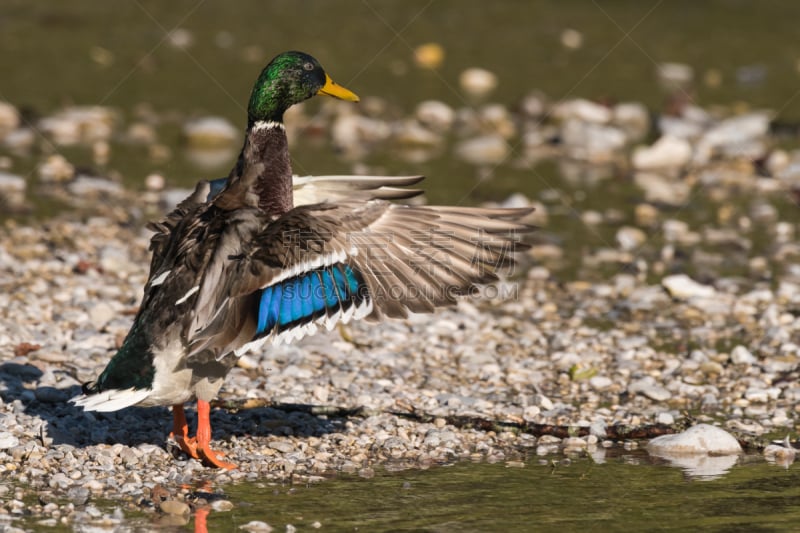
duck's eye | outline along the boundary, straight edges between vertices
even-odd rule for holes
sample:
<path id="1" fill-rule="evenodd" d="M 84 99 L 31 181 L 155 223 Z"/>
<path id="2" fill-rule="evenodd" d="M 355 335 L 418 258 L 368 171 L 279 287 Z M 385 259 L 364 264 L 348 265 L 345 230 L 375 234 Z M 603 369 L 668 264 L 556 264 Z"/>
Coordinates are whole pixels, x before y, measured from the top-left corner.
<path id="1" fill-rule="evenodd" d="M 304 69 L 308 71 L 310 71 L 314 69 L 314 65 L 312 63 L 308 62 L 306 62 L 303 66 Z"/>

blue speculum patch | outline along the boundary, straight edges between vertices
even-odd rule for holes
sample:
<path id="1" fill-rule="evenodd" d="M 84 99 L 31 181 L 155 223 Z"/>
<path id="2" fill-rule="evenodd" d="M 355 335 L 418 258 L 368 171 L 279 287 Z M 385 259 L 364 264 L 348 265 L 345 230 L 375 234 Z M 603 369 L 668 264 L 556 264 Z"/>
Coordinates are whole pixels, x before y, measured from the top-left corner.
<path id="1" fill-rule="evenodd" d="M 365 285 L 361 277 L 350 265 L 340 263 L 300 274 L 263 289 L 259 300 L 257 328 L 256 336 L 271 332 L 277 325 L 280 330 L 304 324 L 320 316 L 331 315 L 340 310 L 346 310 L 352 305 L 357 305 L 361 298 L 359 289 Z"/>

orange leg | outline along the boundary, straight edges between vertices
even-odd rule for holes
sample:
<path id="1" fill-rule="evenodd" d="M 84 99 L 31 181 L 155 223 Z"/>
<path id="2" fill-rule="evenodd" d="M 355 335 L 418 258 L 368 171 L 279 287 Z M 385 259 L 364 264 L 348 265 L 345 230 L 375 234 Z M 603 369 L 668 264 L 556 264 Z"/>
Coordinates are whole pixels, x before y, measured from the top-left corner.
<path id="1" fill-rule="evenodd" d="M 235 469 L 237 465 L 220 460 L 220 457 L 225 454 L 218 452 L 214 452 L 210 447 L 211 436 L 210 413 L 210 403 L 201 400 L 197 401 L 198 424 L 196 438 L 197 453 L 200 455 L 206 465 L 226 469 Z"/>
<path id="2" fill-rule="evenodd" d="M 210 447 L 211 436 L 210 415 L 210 406 L 208 402 L 198 400 L 197 406 L 198 420 L 197 437 L 189 437 L 188 424 L 186 420 L 183 405 L 179 404 L 173 405 L 173 430 L 170 435 L 184 452 L 191 457 L 201 461 L 207 466 L 228 469 L 235 469 L 236 465 L 221 460 L 222 452 L 214 452 Z"/>
<path id="3" fill-rule="evenodd" d="M 196 438 L 188 436 L 188 425 L 185 416 L 184 408 L 182 404 L 173 405 L 173 429 L 170 435 L 177 443 L 181 449 L 188 455 L 193 458 L 199 460 L 202 458 L 197 453 Z"/>

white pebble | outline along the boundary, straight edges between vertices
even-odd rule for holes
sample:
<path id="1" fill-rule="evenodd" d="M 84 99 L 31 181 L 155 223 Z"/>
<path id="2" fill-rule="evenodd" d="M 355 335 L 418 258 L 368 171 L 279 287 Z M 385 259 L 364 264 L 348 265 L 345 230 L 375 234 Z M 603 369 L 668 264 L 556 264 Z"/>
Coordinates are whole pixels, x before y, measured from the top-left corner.
<path id="1" fill-rule="evenodd" d="M 477 98 L 483 98 L 492 92 L 498 86 L 498 80 L 495 74 L 487 70 L 480 68 L 469 68 L 461 73 L 459 77 L 459 82 L 462 89 L 470 96 Z"/>
<path id="2" fill-rule="evenodd" d="M 731 352 L 730 356 L 732 363 L 737 364 L 753 364 L 757 362 L 757 358 L 744 346 L 738 344 Z"/>
<path id="3" fill-rule="evenodd" d="M 687 164 L 690 160 L 692 153 L 692 148 L 690 144 L 687 140 L 670 135 L 662 135 L 652 146 L 646 147 L 637 147 L 633 154 L 632 159 L 633 167 L 640 170 L 649 169 L 675 167 L 681 167 Z"/>
<path id="4" fill-rule="evenodd" d="M 698 283 L 685 274 L 679 274 L 666 277 L 662 279 L 662 285 L 669 293 L 673 297 L 682 300 L 696 297 L 705 298 L 709 298 L 716 295 L 716 290 L 712 287 Z"/>

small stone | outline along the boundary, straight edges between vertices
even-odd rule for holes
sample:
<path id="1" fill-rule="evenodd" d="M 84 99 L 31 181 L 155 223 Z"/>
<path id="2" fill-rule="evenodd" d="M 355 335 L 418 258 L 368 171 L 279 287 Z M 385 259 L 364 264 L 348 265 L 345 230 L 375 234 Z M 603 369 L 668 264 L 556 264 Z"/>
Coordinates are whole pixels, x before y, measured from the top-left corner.
<path id="1" fill-rule="evenodd" d="M 575 99 L 560 103 L 555 106 L 552 113 L 554 117 L 565 122 L 571 120 L 576 120 L 583 123 L 606 124 L 611 121 L 613 114 L 611 109 L 603 105 L 584 99 Z"/>
<path id="2" fill-rule="evenodd" d="M 669 425 L 671 426 L 675 421 L 673 415 L 667 412 L 662 412 L 657 415 L 656 420 L 657 424 Z"/>
<path id="3" fill-rule="evenodd" d="M 11 151 L 16 154 L 27 154 L 33 147 L 36 141 L 36 135 L 32 129 L 28 128 L 22 128 L 11 131 L 7 134 L 3 140 L 3 144 Z"/>
<path id="4" fill-rule="evenodd" d="M 83 175 L 79 175 L 71 182 L 67 186 L 67 190 L 73 195 L 80 198 L 89 198 L 103 196 L 119 196 L 123 194 L 124 190 L 122 184 L 103 178 Z"/>
<path id="5" fill-rule="evenodd" d="M 769 154 L 765 163 L 765 167 L 771 176 L 777 176 L 790 165 L 791 161 L 789 155 L 785 150 L 779 149 L 775 149 Z"/>
<path id="6" fill-rule="evenodd" d="M 5 172 L 0 172 L 0 194 L 14 193 L 19 194 L 24 193 L 27 185 L 26 181 L 23 177 Z"/>
<path id="7" fill-rule="evenodd" d="M 595 376 L 589 379 L 589 384 L 593 389 L 601 391 L 607 389 L 613 385 L 613 381 L 609 377 L 605 376 Z"/>
<path id="8" fill-rule="evenodd" d="M 440 134 L 432 131 L 418 122 L 413 120 L 405 120 L 396 125 L 392 134 L 394 142 L 407 148 L 416 147 L 426 147 L 431 148 L 439 146 L 443 140 Z"/>
<path id="9" fill-rule="evenodd" d="M 165 185 L 165 179 L 163 175 L 159 174 L 149 174 L 145 179 L 145 186 L 147 190 L 154 191 L 160 191 L 164 189 Z"/>
<path id="10" fill-rule="evenodd" d="M 38 125 L 40 130 L 53 139 L 54 143 L 61 145 L 71 145 L 79 143 L 92 143 L 103 140 L 107 141 L 111 138 L 115 125 L 118 120 L 118 114 L 110 108 L 99 106 L 75 106 L 66 108 L 52 116 L 41 119 Z"/>
<path id="11" fill-rule="evenodd" d="M 730 357 L 732 363 L 737 364 L 754 364 L 757 362 L 757 358 L 745 347 L 741 345 L 737 345 L 731 352 Z"/>
<path id="12" fill-rule="evenodd" d="M 698 283 L 685 274 L 678 274 L 676 275 L 668 276 L 662 279 L 662 285 L 672 297 L 680 300 L 684 300 L 697 297 L 702 298 L 710 298 L 716 295 L 716 290 L 712 287 Z"/>
<path id="13" fill-rule="evenodd" d="M 89 499 L 90 495 L 90 489 L 83 487 L 71 487 L 67 492 L 67 497 L 73 504 L 78 505 L 85 505 Z"/>
<path id="14" fill-rule="evenodd" d="M 502 136 L 493 134 L 462 141 L 456 145 L 455 152 L 458 157 L 467 162 L 476 165 L 497 165 L 501 163 L 508 157 L 510 150 L 508 143 Z"/>
<path id="15" fill-rule="evenodd" d="M 414 60 L 417 66 L 431 70 L 439 68 L 445 59 L 445 50 L 441 44 L 433 42 L 420 45 L 414 49 Z"/>
<path id="16" fill-rule="evenodd" d="M 474 98 L 483 98 L 487 96 L 496 88 L 498 83 L 497 76 L 493 73 L 487 70 L 480 68 L 469 68 L 461 73 L 459 77 L 459 82 L 462 89 L 468 95 Z"/>
<path id="17" fill-rule="evenodd" d="M 636 102 L 628 102 L 617 104 L 612 111 L 613 115 L 612 119 L 612 123 L 624 130 L 630 141 L 637 141 L 645 137 L 650 129 L 650 116 L 648 110 L 643 104 Z"/>
<path id="18" fill-rule="evenodd" d="M 766 460 L 775 462 L 784 466 L 787 466 L 794 462 L 798 451 L 787 443 L 787 445 L 781 445 L 771 444 L 765 447 L 763 454 Z"/>
<path id="19" fill-rule="evenodd" d="M 734 154 L 743 155 L 743 148 L 753 141 L 762 138 L 769 132 L 770 114 L 763 112 L 758 112 L 732 117 L 724 120 L 704 133 L 697 143 L 693 161 L 697 163 L 707 163 L 718 148 L 732 147 Z M 751 155 L 763 156 L 759 153 Z"/>
<path id="20" fill-rule="evenodd" d="M 637 205 L 635 209 L 635 216 L 636 224 L 643 227 L 648 227 L 655 226 L 657 223 L 660 215 L 659 210 L 650 204 L 643 203 Z"/>
<path id="21" fill-rule="evenodd" d="M 445 103 L 440 101 L 428 100 L 420 103 L 417 107 L 415 113 L 417 120 L 423 125 L 437 132 L 445 132 L 449 130 L 452 125 L 455 118 L 455 113 L 453 109 Z"/>
<path id="22" fill-rule="evenodd" d="M 231 501 L 227 500 L 216 500 L 211 503 L 211 507 L 214 511 L 221 512 L 229 511 L 233 509 L 235 505 Z"/>
<path id="23" fill-rule="evenodd" d="M 648 172 L 640 171 L 635 173 L 634 178 L 635 185 L 644 191 L 644 195 L 645 201 L 657 204 L 661 204 L 669 206 L 678 207 L 685 205 L 689 198 L 691 191 L 691 187 L 687 182 L 683 181 L 674 180 L 653 172 Z"/>
<path id="24" fill-rule="evenodd" d="M 101 329 L 116 316 L 116 313 L 112 306 L 105 302 L 100 301 L 93 305 L 89 311 L 89 319 L 93 328 L 99 330 Z"/>
<path id="25" fill-rule="evenodd" d="M 587 446 L 587 442 L 583 438 L 575 437 L 570 437 L 563 439 L 562 444 L 566 449 L 576 450 L 577 449 L 585 449 Z"/>
<path id="26" fill-rule="evenodd" d="M 645 170 L 675 167 L 675 168 L 682 167 L 689 162 L 692 154 L 692 148 L 690 144 L 687 140 L 669 135 L 664 135 L 649 147 L 638 147 L 634 152 L 632 159 L 633 168 L 640 170 Z"/>
<path id="27" fill-rule="evenodd" d="M 668 89 L 674 90 L 683 88 L 689 85 L 692 81 L 694 76 L 694 72 L 691 66 L 682 63 L 666 62 L 657 66 L 657 76 L 662 85 Z"/>
<path id="28" fill-rule="evenodd" d="M 0 432 L 0 449 L 7 449 L 12 448 L 19 445 L 19 439 L 15 436 L 7 432 Z"/>
<path id="29" fill-rule="evenodd" d="M 194 42 L 194 36 L 192 32 L 185 28 L 174 28 L 168 35 L 167 41 L 173 46 L 180 49 L 186 49 L 192 46 Z"/>
<path id="30" fill-rule="evenodd" d="M 130 125 L 127 130 L 126 135 L 126 140 L 131 143 L 145 145 L 153 145 L 157 140 L 157 134 L 155 128 L 149 124 L 138 122 Z"/>
<path id="31" fill-rule="evenodd" d="M 69 180 L 74 176 L 75 169 L 61 154 L 55 154 L 48 157 L 46 161 L 40 164 L 37 169 L 39 177 L 44 183 L 59 182 L 63 182 Z"/>
<path id="32" fill-rule="evenodd" d="M 86 482 L 83 486 L 87 489 L 92 492 L 100 492 L 104 490 L 105 486 L 103 483 L 96 479 L 93 479 Z"/>
<path id="33" fill-rule="evenodd" d="M 577 30 L 569 28 L 565 28 L 561 33 L 560 39 L 562 46 L 568 49 L 572 50 L 576 50 L 580 48 L 583 44 L 583 34 Z"/>
<path id="34" fill-rule="evenodd" d="M 9 133 L 19 127 L 20 123 L 20 117 L 18 111 L 12 104 L 5 102 L 0 102 L 0 141 Z"/>
<path id="35" fill-rule="evenodd" d="M 185 124 L 182 132 L 191 146 L 209 148 L 229 145 L 235 143 L 239 138 L 239 130 L 226 119 L 219 117 L 203 117 L 191 121 Z"/>
<path id="36" fill-rule="evenodd" d="M 267 444 L 268 447 L 282 453 L 289 453 L 295 450 L 295 446 L 290 442 L 279 440 L 275 440 L 277 441 L 272 441 Z"/>
<path id="37" fill-rule="evenodd" d="M 615 238 L 620 248 L 625 251 L 632 251 L 640 247 L 647 239 L 645 232 L 636 227 L 624 226 L 617 231 Z"/>
<path id="38" fill-rule="evenodd" d="M 188 504 L 177 500 L 166 500 L 161 502 L 159 506 L 162 512 L 172 515 L 188 515 L 191 510 Z"/>
<path id="39" fill-rule="evenodd" d="M 766 403 L 772 400 L 776 400 L 780 395 L 781 390 L 776 387 L 771 388 L 748 388 L 743 396 L 748 402 L 757 403 Z"/>
<path id="40" fill-rule="evenodd" d="M 564 122 L 561 129 L 561 137 L 567 155 L 572 158 L 598 164 L 611 162 L 620 155 L 627 142 L 625 133 L 617 127 L 587 122 L 577 119 L 571 119 Z"/>
<path id="41" fill-rule="evenodd" d="M 647 379 L 643 379 L 629 384 L 628 391 L 632 394 L 641 394 L 655 401 L 663 402 L 670 399 L 672 395 L 667 389 L 659 385 L 658 385 Z"/>
<path id="42" fill-rule="evenodd" d="M 547 112 L 547 100 L 545 95 L 540 92 L 536 91 L 525 96 L 520 103 L 520 109 L 524 115 L 530 118 L 539 118 Z"/>

